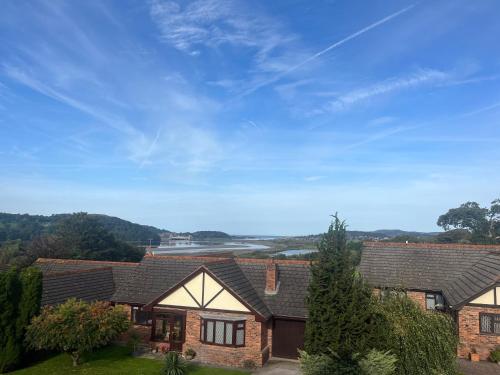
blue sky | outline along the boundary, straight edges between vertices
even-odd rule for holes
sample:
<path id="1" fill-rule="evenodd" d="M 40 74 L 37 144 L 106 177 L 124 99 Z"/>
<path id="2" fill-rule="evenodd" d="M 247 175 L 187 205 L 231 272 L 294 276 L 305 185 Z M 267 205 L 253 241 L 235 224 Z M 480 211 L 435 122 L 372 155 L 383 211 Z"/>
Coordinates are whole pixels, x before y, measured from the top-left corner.
<path id="1" fill-rule="evenodd" d="M 426 231 L 435 230 L 438 215 L 470 199 L 486 205 L 500 194 L 500 51 L 498 47 L 500 2 L 494 0 L 380 1 L 241 1 L 223 0 L 171 1 L 3 1 L 0 21 L 0 211 L 45 214 L 76 211 L 104 213 L 177 231 L 209 229 L 251 234 L 302 234 L 322 232 L 329 223 L 329 215 L 337 210 L 353 229 L 395 228 Z"/>

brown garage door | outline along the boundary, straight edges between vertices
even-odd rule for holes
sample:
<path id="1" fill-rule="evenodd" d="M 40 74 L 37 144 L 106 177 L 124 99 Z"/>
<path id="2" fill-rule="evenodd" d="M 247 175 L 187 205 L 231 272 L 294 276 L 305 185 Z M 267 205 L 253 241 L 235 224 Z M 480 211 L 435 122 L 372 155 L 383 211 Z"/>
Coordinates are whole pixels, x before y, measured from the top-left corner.
<path id="1" fill-rule="evenodd" d="M 298 353 L 297 349 L 303 350 L 304 346 L 304 340 L 305 322 L 303 321 L 283 319 L 274 319 L 274 328 L 272 338 L 272 355 L 276 357 L 289 358 L 297 359 Z"/>

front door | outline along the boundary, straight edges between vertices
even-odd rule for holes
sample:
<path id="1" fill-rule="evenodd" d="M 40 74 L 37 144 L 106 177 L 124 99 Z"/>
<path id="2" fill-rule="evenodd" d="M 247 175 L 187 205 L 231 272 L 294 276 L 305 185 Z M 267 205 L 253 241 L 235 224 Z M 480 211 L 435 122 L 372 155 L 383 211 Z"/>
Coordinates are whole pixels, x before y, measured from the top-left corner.
<path id="1" fill-rule="evenodd" d="M 170 344 L 170 350 L 178 351 L 181 352 L 184 339 L 184 317 L 181 315 L 162 313 L 155 313 L 154 317 L 153 332 L 152 339 L 155 341 L 162 341 Z"/>

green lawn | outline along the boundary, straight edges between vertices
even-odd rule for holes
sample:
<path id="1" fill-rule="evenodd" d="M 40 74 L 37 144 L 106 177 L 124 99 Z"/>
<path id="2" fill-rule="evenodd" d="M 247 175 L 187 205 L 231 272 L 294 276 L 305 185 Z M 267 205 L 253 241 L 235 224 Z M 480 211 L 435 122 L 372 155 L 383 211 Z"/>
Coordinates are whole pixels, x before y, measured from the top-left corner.
<path id="1" fill-rule="evenodd" d="M 84 363 L 77 367 L 73 367 L 70 356 L 65 354 L 61 354 L 27 368 L 10 373 L 17 375 L 42 375 L 46 374 L 61 375 L 75 374 L 82 375 L 106 375 L 110 374 L 139 375 L 159 375 L 162 367 L 162 362 L 157 360 L 141 358 L 135 358 L 129 355 L 127 348 L 118 346 L 112 346 L 87 356 Z M 235 370 L 228 370 L 216 368 L 204 367 L 197 367 L 189 370 L 188 375 L 238 375 L 247 374 L 247 372 Z"/>

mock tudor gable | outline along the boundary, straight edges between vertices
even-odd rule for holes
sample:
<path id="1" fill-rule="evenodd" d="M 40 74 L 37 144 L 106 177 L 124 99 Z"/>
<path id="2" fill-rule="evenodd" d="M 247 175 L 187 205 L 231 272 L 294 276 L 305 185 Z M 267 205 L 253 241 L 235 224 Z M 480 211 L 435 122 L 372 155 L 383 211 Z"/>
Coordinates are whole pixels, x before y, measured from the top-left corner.
<path id="1" fill-rule="evenodd" d="M 241 312 L 251 312 L 248 308 L 234 296 L 234 292 L 230 291 L 226 288 L 209 273 L 203 268 L 202 268 L 191 277 L 180 285 L 173 288 L 156 303 L 157 306 L 174 307 L 184 307 L 197 308 L 211 310 L 221 310 Z"/>

